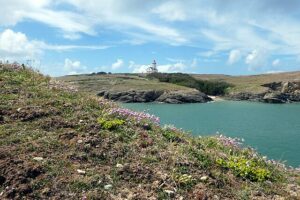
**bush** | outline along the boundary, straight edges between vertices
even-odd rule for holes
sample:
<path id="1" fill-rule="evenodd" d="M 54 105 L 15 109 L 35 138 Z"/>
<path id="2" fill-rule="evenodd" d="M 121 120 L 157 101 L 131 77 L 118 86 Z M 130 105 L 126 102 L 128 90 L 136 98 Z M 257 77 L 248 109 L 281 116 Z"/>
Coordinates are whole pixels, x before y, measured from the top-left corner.
<path id="1" fill-rule="evenodd" d="M 179 73 L 153 73 L 146 76 L 149 78 L 155 78 L 159 80 L 161 82 L 166 82 L 175 84 L 187 87 L 194 88 L 209 95 L 224 95 L 226 91 L 227 88 L 231 86 L 231 85 L 225 82 L 219 81 L 198 80 L 191 76 L 187 74 Z"/>
<path id="2" fill-rule="evenodd" d="M 267 169 L 267 166 L 263 166 L 263 163 L 261 163 L 257 160 L 246 159 L 246 158 L 239 156 L 241 157 L 235 156 L 230 156 L 228 160 L 227 160 L 220 158 L 216 160 L 217 164 L 221 166 L 222 167 L 233 170 L 234 174 L 241 177 L 246 178 L 252 181 L 255 181 L 262 182 L 271 178 L 271 174 L 270 170 Z"/>
<path id="3" fill-rule="evenodd" d="M 98 123 L 102 126 L 100 127 L 104 127 L 102 128 L 108 130 L 113 130 L 117 128 L 125 123 L 125 121 L 120 119 L 111 119 L 111 120 L 103 118 L 99 118 L 98 121 Z"/>

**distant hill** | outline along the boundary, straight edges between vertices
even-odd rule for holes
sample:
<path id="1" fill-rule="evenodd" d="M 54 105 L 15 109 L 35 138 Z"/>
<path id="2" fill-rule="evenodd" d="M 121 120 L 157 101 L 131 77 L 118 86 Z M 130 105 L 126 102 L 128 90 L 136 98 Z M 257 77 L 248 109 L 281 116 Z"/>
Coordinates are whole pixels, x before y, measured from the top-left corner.
<path id="1" fill-rule="evenodd" d="M 199 101 L 195 101 L 195 95 L 191 98 L 185 94 L 193 94 L 196 88 L 197 90 L 208 95 L 218 95 L 231 100 L 242 100 L 257 101 L 269 103 L 282 103 L 300 101 L 300 72 L 285 72 L 287 73 L 266 74 L 246 76 L 212 75 L 214 74 L 182 74 L 178 73 L 172 74 L 163 74 L 159 73 L 151 77 L 147 76 L 144 74 L 121 74 L 87 75 L 66 76 L 57 78 L 69 83 L 75 84 L 81 91 L 85 91 L 97 94 L 100 92 L 107 91 L 107 95 L 112 94 L 111 96 L 115 97 L 117 92 L 118 98 L 111 100 L 122 100 L 121 96 L 126 96 L 124 102 L 136 102 L 128 96 L 136 95 L 138 98 L 142 95 L 131 94 L 126 93 L 133 90 L 136 91 L 162 91 L 170 93 L 176 93 L 176 97 L 175 101 L 162 101 L 165 102 L 176 103 L 205 102 L 207 101 L 203 94 L 197 94 L 196 96 L 202 96 Z M 274 83 L 282 85 L 276 91 L 267 86 Z M 178 96 L 178 93 L 181 93 L 185 100 Z M 289 87 L 289 90 L 281 91 L 285 87 Z M 169 97 L 173 98 L 174 95 L 168 95 L 167 98 Z M 140 102 L 145 102 L 142 97 Z M 177 99 L 181 99 L 183 101 L 177 101 Z M 168 78 L 164 77 L 162 76 L 168 76 Z M 194 101 L 189 101 L 191 99 Z"/>
<path id="2" fill-rule="evenodd" d="M 233 85 L 234 87 L 230 88 L 229 92 L 255 92 L 253 93 L 263 92 L 269 89 L 261 85 L 273 82 L 289 82 L 287 81 L 294 82 L 294 81 L 299 82 L 300 80 L 300 71 L 295 71 L 297 72 L 286 72 L 280 73 L 262 74 L 258 75 L 240 76 L 221 75 L 207 74 L 193 74 L 191 75 L 197 79 L 206 80 L 211 80 L 224 81 Z"/>

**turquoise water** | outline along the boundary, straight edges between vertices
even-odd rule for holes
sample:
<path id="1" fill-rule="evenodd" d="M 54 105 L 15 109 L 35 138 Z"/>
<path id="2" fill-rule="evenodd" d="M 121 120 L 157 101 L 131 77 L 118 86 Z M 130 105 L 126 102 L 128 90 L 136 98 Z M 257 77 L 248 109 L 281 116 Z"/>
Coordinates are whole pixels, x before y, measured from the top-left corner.
<path id="1" fill-rule="evenodd" d="M 201 104 L 181 104 L 183 105 L 146 103 L 123 104 L 124 107 L 139 111 L 145 111 L 160 117 L 162 124 L 174 124 L 179 128 L 183 128 L 184 130 L 191 131 L 193 135 L 212 135 L 218 132 L 227 136 L 245 138 L 245 144 L 255 148 L 261 153 L 268 156 L 270 158 L 283 161 L 287 161 L 286 164 L 296 167 L 300 166 L 300 104 L 269 104 L 246 102 L 222 101 L 217 102 Z"/>

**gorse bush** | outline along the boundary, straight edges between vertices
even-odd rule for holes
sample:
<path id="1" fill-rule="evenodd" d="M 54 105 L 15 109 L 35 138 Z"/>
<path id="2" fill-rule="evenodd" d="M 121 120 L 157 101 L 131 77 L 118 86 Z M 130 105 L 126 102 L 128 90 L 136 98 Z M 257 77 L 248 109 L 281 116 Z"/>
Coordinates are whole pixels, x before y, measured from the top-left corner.
<path id="1" fill-rule="evenodd" d="M 154 73 L 146 75 L 149 78 L 155 78 L 159 80 L 161 82 L 166 82 L 175 84 L 187 87 L 194 88 L 209 95 L 221 95 L 225 94 L 227 88 L 233 86 L 225 82 L 219 81 L 198 80 L 191 76 L 187 74 L 179 73 Z"/>

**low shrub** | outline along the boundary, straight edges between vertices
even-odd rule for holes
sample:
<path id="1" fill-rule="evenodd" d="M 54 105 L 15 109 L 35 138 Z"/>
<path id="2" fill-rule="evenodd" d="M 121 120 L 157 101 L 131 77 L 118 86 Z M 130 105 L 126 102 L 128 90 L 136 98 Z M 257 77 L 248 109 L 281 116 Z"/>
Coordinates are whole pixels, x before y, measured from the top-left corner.
<path id="1" fill-rule="evenodd" d="M 240 156 L 231 156 L 227 159 L 219 158 L 216 161 L 219 166 L 232 170 L 236 176 L 238 176 L 254 181 L 262 182 L 271 178 L 271 172 L 267 167 L 266 165 L 262 163 L 258 160 L 252 159 L 248 159 L 244 157 Z"/>
<path id="2" fill-rule="evenodd" d="M 117 128 L 125 123 L 125 121 L 120 119 L 112 119 L 100 118 L 99 117 L 98 122 L 101 126 L 104 129 L 109 130 L 113 130 Z"/>
<path id="3" fill-rule="evenodd" d="M 196 183 L 196 179 L 193 178 L 192 175 L 186 174 L 182 174 L 174 172 L 172 176 L 172 178 L 178 185 L 183 187 L 187 189 L 190 188 L 192 188 L 195 183 Z"/>

